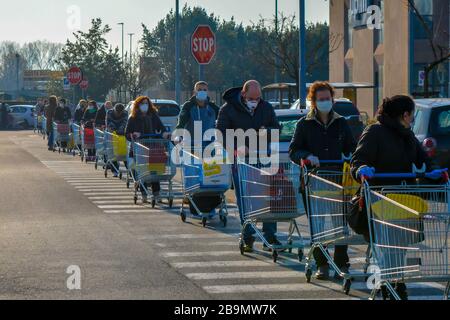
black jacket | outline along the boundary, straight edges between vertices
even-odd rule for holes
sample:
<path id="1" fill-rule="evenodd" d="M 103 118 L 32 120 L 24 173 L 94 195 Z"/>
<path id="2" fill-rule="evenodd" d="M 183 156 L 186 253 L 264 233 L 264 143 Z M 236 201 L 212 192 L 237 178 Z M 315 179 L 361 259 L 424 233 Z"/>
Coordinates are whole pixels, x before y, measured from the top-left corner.
<path id="1" fill-rule="evenodd" d="M 226 130 L 231 129 L 235 130 L 240 129 L 245 130 L 253 129 L 257 131 L 263 127 L 269 132 L 269 144 L 270 142 L 270 130 L 279 130 L 280 126 L 275 114 L 275 112 L 271 104 L 261 99 L 253 115 L 250 112 L 245 105 L 241 96 L 242 87 L 230 89 L 224 93 L 223 99 L 227 102 L 220 108 L 217 124 L 217 129 L 222 133 L 225 147 L 226 145 Z M 235 147 L 238 147 L 235 141 Z"/>
<path id="2" fill-rule="evenodd" d="M 69 107 L 65 106 L 64 108 L 59 106 L 55 109 L 53 121 L 60 123 L 69 123 L 69 121 L 71 118 L 71 112 Z"/>
<path id="3" fill-rule="evenodd" d="M 84 111 L 81 106 L 78 106 L 75 111 L 74 114 L 73 121 L 78 124 L 80 123 L 83 117 L 84 113 Z"/>
<path id="4" fill-rule="evenodd" d="M 106 126 L 108 131 L 111 132 L 116 132 L 120 135 L 124 135 L 128 120 L 128 112 L 124 111 L 118 116 L 117 117 L 114 110 L 109 110 L 107 113 Z"/>
<path id="5" fill-rule="evenodd" d="M 356 151 L 353 156 L 352 163 L 352 175 L 356 179 L 357 172 L 360 167 L 365 165 L 376 168 L 376 173 L 411 173 L 413 163 L 420 170 L 425 163 L 427 167 L 427 172 L 431 171 L 433 167 L 431 160 L 424 151 L 412 130 L 404 128 L 398 121 L 385 116 L 379 116 L 377 123 L 367 128 L 364 132 L 360 140 Z M 387 185 L 398 184 L 402 181 L 389 179 L 372 179 L 371 185 Z M 414 184 L 414 181 L 406 181 Z"/>
<path id="6" fill-rule="evenodd" d="M 330 113 L 330 120 L 327 126 L 317 119 L 315 111 L 311 111 L 307 116 L 299 121 L 289 149 L 289 154 L 292 161 L 299 164 L 302 159 L 306 159 L 308 156 L 313 155 L 319 158 L 319 160 L 341 160 L 343 155 L 348 156 L 353 153 L 356 147 L 356 141 L 355 141 L 350 128 L 345 118 L 334 112 Z"/>
<path id="7" fill-rule="evenodd" d="M 141 135 L 161 134 L 167 131 L 167 128 L 163 124 L 161 120 L 157 114 L 153 113 L 144 116 L 141 114 L 134 118 L 133 117 L 129 118 L 125 131 L 126 136 L 128 140 L 131 140 L 131 134 L 138 131 Z"/>
<path id="8" fill-rule="evenodd" d="M 95 119 L 95 124 L 97 127 L 104 126 L 106 121 L 106 116 L 107 112 L 105 106 L 103 105 L 97 112 Z"/>
<path id="9" fill-rule="evenodd" d="M 90 112 L 89 108 L 88 110 L 87 108 L 83 115 L 82 120 L 86 127 L 92 128 L 94 127 L 97 110 Z"/>
<path id="10" fill-rule="evenodd" d="M 195 96 L 194 96 L 182 106 L 178 119 L 178 123 L 176 129 L 188 129 L 193 126 L 193 122 L 191 118 L 191 109 L 197 106 L 197 101 Z M 215 104 L 209 101 L 209 98 L 207 104 L 212 108 L 215 113 L 215 115 L 216 119 L 217 119 L 219 112 L 219 107 Z"/>

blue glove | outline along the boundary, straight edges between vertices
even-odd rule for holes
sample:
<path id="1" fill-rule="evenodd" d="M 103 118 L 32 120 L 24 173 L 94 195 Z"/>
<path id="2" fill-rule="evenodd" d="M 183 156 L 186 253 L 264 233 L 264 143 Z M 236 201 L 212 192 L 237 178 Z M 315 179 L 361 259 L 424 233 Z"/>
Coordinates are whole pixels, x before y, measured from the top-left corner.
<path id="1" fill-rule="evenodd" d="M 357 175 L 360 179 L 362 177 L 370 179 L 374 177 L 375 173 L 375 168 L 370 167 L 366 166 L 364 166 L 358 169 L 360 170 L 357 171 Z"/>
<path id="2" fill-rule="evenodd" d="M 440 170 L 435 170 L 430 173 L 427 174 L 427 177 L 433 180 L 438 180 L 442 178 L 443 178 L 443 173 L 448 171 L 448 169 L 444 169 Z"/>

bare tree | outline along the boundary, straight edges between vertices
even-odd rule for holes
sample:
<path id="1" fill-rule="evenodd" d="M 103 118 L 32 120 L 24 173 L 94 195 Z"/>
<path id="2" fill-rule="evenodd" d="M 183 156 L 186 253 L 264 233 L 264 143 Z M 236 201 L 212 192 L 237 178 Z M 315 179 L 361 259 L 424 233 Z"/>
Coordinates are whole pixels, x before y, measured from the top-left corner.
<path id="1" fill-rule="evenodd" d="M 425 77 L 424 82 L 424 98 L 430 98 L 429 83 L 430 83 L 429 78 L 433 70 L 450 59 L 450 47 L 444 46 L 440 43 L 436 33 L 433 29 L 432 31 L 429 26 L 426 22 L 423 16 L 418 9 L 414 0 L 407 0 L 407 4 L 412 11 L 418 19 L 426 34 L 429 45 L 432 51 L 433 56 L 433 60 L 427 64 L 424 68 Z"/>

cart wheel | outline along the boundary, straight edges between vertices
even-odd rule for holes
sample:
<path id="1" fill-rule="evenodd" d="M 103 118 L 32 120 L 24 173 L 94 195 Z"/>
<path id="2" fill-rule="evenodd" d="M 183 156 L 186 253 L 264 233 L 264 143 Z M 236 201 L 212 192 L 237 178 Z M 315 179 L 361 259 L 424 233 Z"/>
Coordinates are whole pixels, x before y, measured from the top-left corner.
<path id="1" fill-rule="evenodd" d="M 51 150 L 54 152 L 56 152 L 56 149 L 54 148 Z"/>
<path id="2" fill-rule="evenodd" d="M 84 156 L 83 155 L 79 156 L 81 157 L 81 162 L 85 161 L 84 160 Z"/>
<path id="3" fill-rule="evenodd" d="M 287 246 L 292 246 L 293 244 L 292 240 L 291 242 L 290 240 L 287 244 L 289 245 Z M 289 254 L 293 253 L 292 252 L 292 248 L 289 248 L 288 251 Z"/>
<path id="4" fill-rule="evenodd" d="M 299 262 L 302 262 L 304 257 L 304 253 L 302 249 L 299 249 L 298 252 L 298 256 Z"/>
<path id="5" fill-rule="evenodd" d="M 181 219 L 184 224 L 186 221 L 186 214 L 183 209 L 181 209 L 180 214 Z"/>
<path id="6" fill-rule="evenodd" d="M 60 155 L 61 153 L 61 149 L 59 147 L 58 152 Z"/>
<path id="7" fill-rule="evenodd" d="M 131 188 L 130 187 L 130 181 L 127 181 L 126 184 L 127 189 Z"/>
<path id="8" fill-rule="evenodd" d="M 241 255 L 244 255 L 244 249 L 245 245 L 243 240 L 240 240 L 239 245 L 239 247 Z"/>
<path id="9" fill-rule="evenodd" d="M 345 279 L 344 281 L 343 288 L 343 292 L 347 295 L 349 295 L 352 282 L 351 283 L 351 279 Z"/>
<path id="10" fill-rule="evenodd" d="M 173 206 L 173 200 L 171 197 L 168 202 L 169 202 L 169 208 L 171 208 L 172 210 Z"/>
<path id="11" fill-rule="evenodd" d="M 307 268 L 305 272 L 305 275 L 307 283 L 310 283 L 311 281 L 312 274 L 312 270 L 311 268 Z"/>
<path id="12" fill-rule="evenodd" d="M 94 166 L 95 170 L 98 170 L 98 162 L 96 161 Z"/>
<path id="13" fill-rule="evenodd" d="M 154 207 L 155 209 L 156 204 L 156 200 L 154 199 L 153 199 L 151 204 L 153 209 Z"/>
<path id="14" fill-rule="evenodd" d="M 105 178 L 109 177 L 108 176 L 108 172 L 107 169 L 105 169 L 104 174 Z"/>
<path id="15" fill-rule="evenodd" d="M 137 205 L 138 197 L 136 196 L 134 196 L 134 204 Z"/>
<path id="16" fill-rule="evenodd" d="M 273 262 L 276 263 L 278 258 L 278 254 L 277 250 L 273 250 Z"/>
<path id="17" fill-rule="evenodd" d="M 119 174 L 119 178 L 121 181 L 123 176 L 122 172 Z"/>
<path id="18" fill-rule="evenodd" d="M 203 218 L 202 221 L 203 228 L 204 227 L 206 227 L 207 223 L 207 218 Z"/>

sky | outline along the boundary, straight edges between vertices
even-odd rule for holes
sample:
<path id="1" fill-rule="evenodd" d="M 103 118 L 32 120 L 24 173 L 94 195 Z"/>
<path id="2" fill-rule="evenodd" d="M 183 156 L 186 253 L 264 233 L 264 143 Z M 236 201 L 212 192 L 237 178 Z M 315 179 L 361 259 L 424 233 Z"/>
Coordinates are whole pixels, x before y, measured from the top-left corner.
<path id="1" fill-rule="evenodd" d="M 130 43 L 128 33 L 135 33 L 133 41 L 133 52 L 142 36 L 142 22 L 152 29 L 169 11 L 175 7 L 175 0 L 36 0 L 0 0 L 1 6 L 0 29 L 0 41 L 8 40 L 18 42 L 22 44 L 36 40 L 45 40 L 64 43 L 68 38 L 73 39 L 72 33 L 80 29 L 86 32 L 89 27 L 91 19 L 99 17 L 113 29 L 106 38 L 113 47 L 121 47 L 121 27 L 116 23 L 125 22 L 125 50 L 128 51 Z M 233 15 L 236 21 L 246 24 L 252 21 L 257 21 L 259 17 L 270 18 L 274 16 L 275 6 L 275 0 L 180 0 L 180 7 L 185 5 L 205 7 L 209 13 L 213 13 L 224 19 L 230 19 Z M 320 21 L 329 21 L 328 2 L 324 0 L 306 0 L 306 19 L 313 22 Z M 298 14 L 298 0 L 279 0 L 279 11 L 287 15 Z"/>

